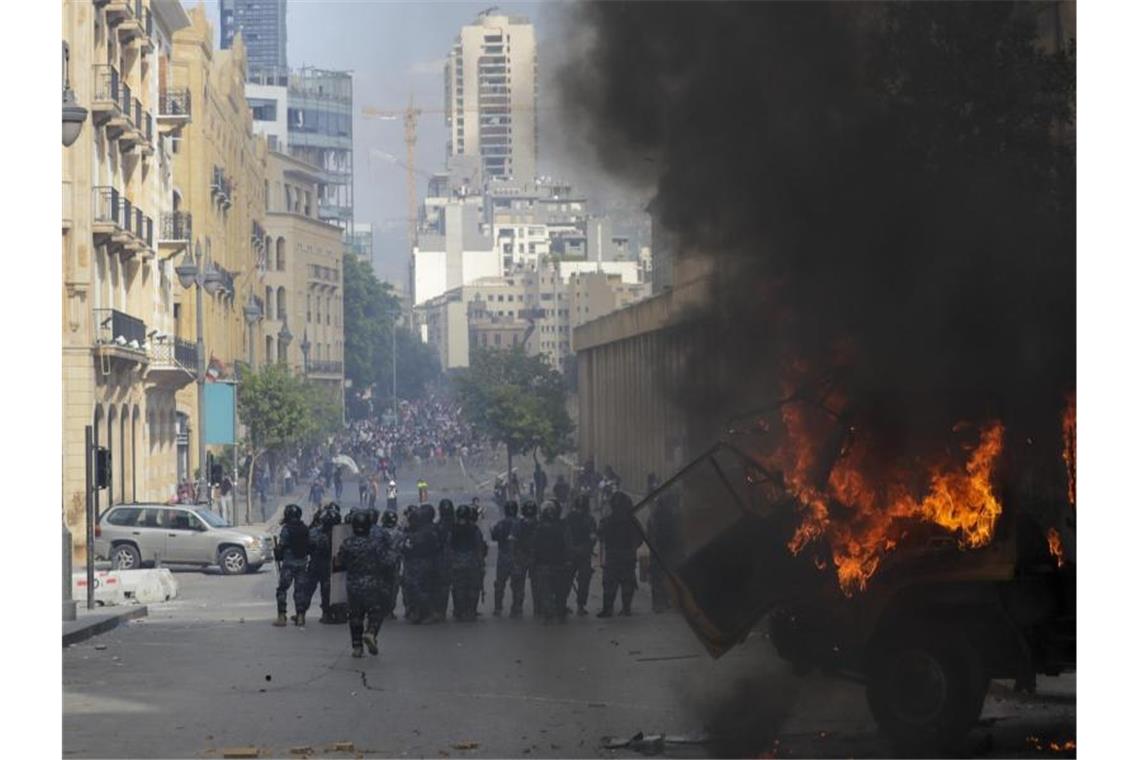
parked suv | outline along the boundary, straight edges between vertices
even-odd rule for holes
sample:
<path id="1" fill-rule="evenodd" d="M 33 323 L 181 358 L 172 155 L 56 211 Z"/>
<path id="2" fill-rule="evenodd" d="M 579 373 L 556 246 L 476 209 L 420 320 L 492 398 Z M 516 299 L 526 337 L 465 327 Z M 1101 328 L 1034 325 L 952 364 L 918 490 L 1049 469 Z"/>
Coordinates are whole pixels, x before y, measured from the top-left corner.
<path id="1" fill-rule="evenodd" d="M 263 563 L 272 559 L 272 539 L 267 534 L 231 526 L 217 514 L 201 506 L 145 504 L 116 505 L 102 514 L 95 527 L 95 548 L 97 557 L 110 560 L 116 569 L 136 569 L 147 563 L 218 565 L 224 574 L 237 574 L 257 571 Z"/>

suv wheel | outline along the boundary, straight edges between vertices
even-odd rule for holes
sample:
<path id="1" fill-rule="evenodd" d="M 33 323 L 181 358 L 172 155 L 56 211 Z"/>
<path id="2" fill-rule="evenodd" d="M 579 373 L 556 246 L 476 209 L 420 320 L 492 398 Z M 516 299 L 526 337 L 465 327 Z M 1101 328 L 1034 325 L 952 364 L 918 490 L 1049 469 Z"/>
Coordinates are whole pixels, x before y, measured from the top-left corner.
<path id="1" fill-rule="evenodd" d="M 119 570 L 132 570 L 141 568 L 141 558 L 137 548 L 128 543 L 124 543 L 113 546 L 110 559 L 114 569 Z"/>
<path id="2" fill-rule="evenodd" d="M 247 564 L 247 559 L 244 550 L 238 547 L 228 547 L 223 550 L 219 556 L 219 565 L 223 574 L 230 575 L 241 574 L 246 572 Z"/>

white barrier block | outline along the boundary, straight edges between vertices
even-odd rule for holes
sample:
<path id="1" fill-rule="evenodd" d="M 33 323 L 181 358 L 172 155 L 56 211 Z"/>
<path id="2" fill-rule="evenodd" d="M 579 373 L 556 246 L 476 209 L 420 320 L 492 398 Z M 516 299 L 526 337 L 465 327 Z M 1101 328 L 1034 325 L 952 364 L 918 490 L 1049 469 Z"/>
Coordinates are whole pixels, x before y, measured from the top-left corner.
<path id="1" fill-rule="evenodd" d="M 126 598 L 118 571 L 104 571 L 94 572 L 95 586 L 94 597 L 95 601 L 104 605 L 120 605 L 126 603 Z M 87 578 L 85 573 L 73 573 L 72 598 L 78 600 L 85 600 L 87 595 Z"/>
<path id="2" fill-rule="evenodd" d="M 122 570 L 118 572 L 124 597 L 129 601 L 134 603 L 145 604 L 167 601 L 176 597 L 177 593 L 177 583 L 169 569 L 164 568 L 154 569 Z"/>

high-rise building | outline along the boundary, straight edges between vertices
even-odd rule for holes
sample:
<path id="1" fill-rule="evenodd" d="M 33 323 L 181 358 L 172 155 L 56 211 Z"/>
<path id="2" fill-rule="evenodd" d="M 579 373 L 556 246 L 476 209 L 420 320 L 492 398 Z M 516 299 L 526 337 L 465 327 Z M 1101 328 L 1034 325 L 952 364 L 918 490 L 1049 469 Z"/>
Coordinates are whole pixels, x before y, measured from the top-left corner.
<path id="1" fill-rule="evenodd" d="M 247 78 L 270 84 L 284 84 L 288 79 L 286 19 L 286 0 L 220 0 L 221 49 L 229 49 L 236 34 L 240 30 L 247 52 Z"/>
<path id="2" fill-rule="evenodd" d="M 287 141 L 288 154 L 319 169 L 319 218 L 342 229 L 346 245 L 351 245 L 353 228 L 353 88 L 351 72 L 305 67 L 291 73 L 288 79 Z"/>
<path id="3" fill-rule="evenodd" d="M 523 181 L 534 181 L 537 167 L 537 60 L 534 27 L 526 17 L 506 16 L 491 8 L 478 15 L 474 22 L 462 28 L 448 57 L 444 72 L 446 122 L 449 128 L 448 155 L 470 155 L 480 157 L 484 179 L 507 178 Z"/>

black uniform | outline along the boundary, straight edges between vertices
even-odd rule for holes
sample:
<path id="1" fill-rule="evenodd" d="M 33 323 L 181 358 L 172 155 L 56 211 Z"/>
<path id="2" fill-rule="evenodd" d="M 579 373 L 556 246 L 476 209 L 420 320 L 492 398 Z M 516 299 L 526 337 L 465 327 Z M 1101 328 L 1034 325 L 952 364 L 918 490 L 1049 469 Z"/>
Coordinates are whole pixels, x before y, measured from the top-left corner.
<path id="1" fill-rule="evenodd" d="M 632 597 L 637 587 L 635 568 L 636 562 L 636 552 L 642 542 L 642 536 L 635 525 L 631 510 L 632 505 L 628 496 L 619 491 L 612 498 L 612 513 L 601 521 L 599 532 L 604 552 L 603 573 L 603 617 L 612 614 L 613 603 L 620 586 L 622 597 L 622 614 L 631 614 Z"/>
<path id="2" fill-rule="evenodd" d="M 496 574 L 494 581 L 494 610 L 498 613 L 502 611 L 506 585 L 512 576 L 512 537 L 519 520 L 517 516 L 508 515 L 496 523 L 491 532 L 491 537 L 497 544 Z"/>
<path id="3" fill-rule="evenodd" d="M 360 647 L 365 629 L 372 637 L 377 634 L 385 617 L 391 595 L 394 590 L 395 557 L 386 535 L 351 535 L 343 541 L 336 555 L 336 567 L 345 569 L 349 614 L 349 625 L 353 648 Z"/>
<path id="4" fill-rule="evenodd" d="M 536 613 L 546 622 L 565 619 L 565 612 L 563 586 L 567 568 L 568 555 L 565 529 L 561 522 L 552 515 L 544 515 L 536 528 L 534 540 L 532 589 L 534 593 Z"/>
<path id="5" fill-rule="evenodd" d="M 308 588 L 305 605 L 306 609 L 310 606 L 312 597 L 319 585 L 320 591 L 320 606 L 322 613 L 322 619 L 328 620 L 330 602 L 331 580 L 331 524 L 327 529 L 319 525 L 309 529 L 310 555 L 308 567 Z"/>
<path id="6" fill-rule="evenodd" d="M 455 524 L 453 515 L 441 509 L 439 519 L 435 525 L 438 538 L 439 549 L 434 583 L 432 588 L 433 608 L 436 614 L 442 619 L 446 618 L 452 583 L 452 561 L 451 534 Z"/>
<path id="7" fill-rule="evenodd" d="M 310 593 L 308 588 L 307 569 L 310 552 L 309 528 L 299 518 L 287 520 L 282 526 L 275 551 L 275 558 L 281 564 L 276 594 L 278 616 L 285 616 L 287 609 L 288 588 L 293 585 L 293 596 L 296 613 L 305 613 L 308 608 Z"/>
<path id="8" fill-rule="evenodd" d="M 410 618 L 413 623 L 420 623 L 433 616 L 432 594 L 439 553 L 439 541 L 436 526 L 431 523 L 420 523 L 407 537 L 404 555 L 404 585 L 405 599 L 409 606 Z"/>
<path id="9" fill-rule="evenodd" d="M 475 620 L 482 583 L 487 546 L 481 531 L 474 522 L 460 521 L 451 529 L 450 538 L 453 609 L 455 620 Z"/>
<path id="10" fill-rule="evenodd" d="M 570 581 L 577 584 L 576 600 L 579 613 L 583 612 L 589 597 L 590 584 L 593 571 L 592 562 L 597 533 L 597 523 L 589 512 L 587 503 L 585 509 L 573 509 L 565 520 L 569 543 Z"/>
<path id="11" fill-rule="evenodd" d="M 511 616 L 517 616 L 522 614 L 525 595 L 526 580 L 530 576 L 531 584 L 532 610 L 536 610 L 534 599 L 534 580 L 531 574 L 534 552 L 534 538 L 537 527 L 537 521 L 534 517 L 523 516 L 515 525 L 511 540 L 512 549 L 511 588 L 512 595 L 511 606 Z"/>

